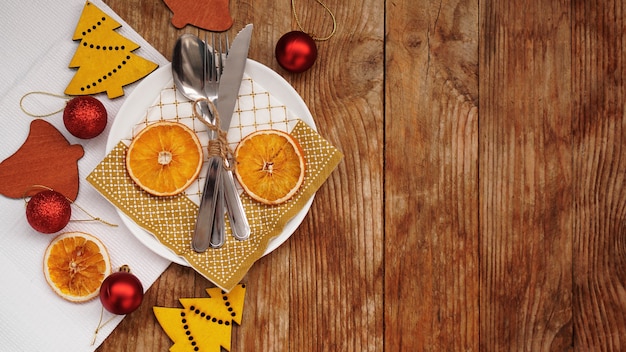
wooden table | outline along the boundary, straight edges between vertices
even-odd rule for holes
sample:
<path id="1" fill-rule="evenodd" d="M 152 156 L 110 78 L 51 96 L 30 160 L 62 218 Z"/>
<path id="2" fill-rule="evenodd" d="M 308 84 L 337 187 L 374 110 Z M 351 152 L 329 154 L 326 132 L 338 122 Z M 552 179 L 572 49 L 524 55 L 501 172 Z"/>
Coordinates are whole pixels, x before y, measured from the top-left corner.
<path id="1" fill-rule="evenodd" d="M 280 35 L 297 28 L 288 0 L 230 0 L 236 29 L 250 22 L 256 24 L 249 56 L 277 71 L 290 82 L 308 104 L 321 134 L 346 154 L 344 160 L 318 192 L 310 212 L 298 230 L 285 244 L 255 264 L 244 280 L 248 287 L 242 325 L 233 328 L 232 351 L 491 351 L 499 350 L 552 351 L 625 350 L 626 346 L 626 170 L 625 48 L 626 9 L 621 1 L 476 0 L 426 1 L 329 0 L 327 4 L 337 17 L 338 31 L 329 41 L 319 43 L 319 59 L 313 68 L 300 75 L 281 70 L 274 57 L 274 46 Z M 172 264 L 147 292 L 142 308 L 126 317 L 98 351 L 167 351 L 171 343 L 153 316 L 153 305 L 178 307 L 178 297 L 202 297 L 210 283 L 190 269 Z M 169 59 L 177 36 L 198 31 L 191 26 L 177 31 L 169 22 L 171 13 L 160 0 L 105 0 L 126 21 Z M 321 36 L 332 28 L 328 14 L 313 0 L 296 0 L 296 10 L 305 29 Z"/>

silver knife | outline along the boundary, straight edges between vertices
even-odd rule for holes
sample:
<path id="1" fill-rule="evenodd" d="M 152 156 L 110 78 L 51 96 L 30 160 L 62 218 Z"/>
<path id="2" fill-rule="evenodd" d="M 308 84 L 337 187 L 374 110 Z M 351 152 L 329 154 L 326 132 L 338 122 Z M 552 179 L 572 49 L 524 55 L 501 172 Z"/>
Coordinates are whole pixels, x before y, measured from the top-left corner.
<path id="1" fill-rule="evenodd" d="M 220 118 L 220 128 L 225 131 L 229 129 L 236 102 L 238 97 L 241 83 L 246 64 L 253 26 L 252 24 L 247 24 L 236 36 L 224 62 L 224 68 L 220 81 L 217 104 L 217 108 Z M 225 202 L 233 235 L 236 239 L 243 240 L 248 238 L 250 234 L 250 227 L 238 193 L 234 185 L 234 180 L 232 172 L 222 168 L 222 178 Z"/>

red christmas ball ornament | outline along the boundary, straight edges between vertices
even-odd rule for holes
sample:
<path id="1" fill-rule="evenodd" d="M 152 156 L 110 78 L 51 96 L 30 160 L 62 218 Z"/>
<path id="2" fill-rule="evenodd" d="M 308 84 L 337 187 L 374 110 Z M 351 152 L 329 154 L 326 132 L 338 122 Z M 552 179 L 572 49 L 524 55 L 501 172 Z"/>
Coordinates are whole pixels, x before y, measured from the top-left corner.
<path id="1" fill-rule="evenodd" d="M 281 67 L 293 73 L 300 73 L 306 71 L 313 65 L 317 58 L 317 47 L 313 38 L 307 34 L 301 31 L 292 31 L 282 36 L 276 44 L 275 53 L 276 58 Z"/>
<path id="2" fill-rule="evenodd" d="M 97 99 L 90 96 L 80 96 L 72 99 L 68 102 L 64 110 L 63 115 L 64 125 L 71 134 L 82 139 L 88 139 L 93 138 L 101 134 L 106 127 L 108 114 L 103 104 Z"/>
<path id="3" fill-rule="evenodd" d="M 142 302 L 144 296 L 143 287 L 140 281 L 135 275 L 131 274 L 128 265 L 123 265 L 119 271 L 108 276 L 101 284 L 99 296 L 102 304 L 105 309 L 114 314 L 121 315 L 130 313 L 137 309 Z"/>
<path id="4" fill-rule="evenodd" d="M 48 234 L 58 232 L 66 226 L 70 220 L 71 214 L 71 204 L 69 200 L 60 193 L 53 190 L 44 190 L 36 194 L 27 202 L 26 211 L 27 222 L 37 231 Z"/>

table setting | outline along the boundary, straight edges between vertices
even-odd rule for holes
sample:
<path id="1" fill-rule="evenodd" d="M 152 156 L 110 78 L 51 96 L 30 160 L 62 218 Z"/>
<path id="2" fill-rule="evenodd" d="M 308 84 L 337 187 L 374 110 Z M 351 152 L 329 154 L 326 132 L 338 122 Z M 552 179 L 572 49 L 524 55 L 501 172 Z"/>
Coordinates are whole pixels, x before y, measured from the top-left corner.
<path id="1" fill-rule="evenodd" d="M 187 95 L 177 73 L 177 57 L 172 64 L 102 1 L 69 1 L 32 7 L 16 0 L 8 3 L 9 18 L 17 18 L 27 10 L 38 27 L 12 20 L 2 23 L 3 33 L 10 33 L 10 51 L 3 54 L 2 76 L 9 83 L 1 91 L 3 149 L 0 166 L 2 181 L 2 218 L 7 235 L 2 238 L 1 254 L 3 283 L 12 282 L 1 294 L 1 345 L 15 351 L 94 351 L 119 323 L 141 305 L 144 293 L 172 263 L 191 268 L 215 287 L 207 287 L 205 297 L 179 297 L 186 308 L 185 299 L 198 299 L 190 305 L 205 306 L 209 315 L 222 306 L 210 303 L 221 295 L 235 302 L 237 317 L 233 322 L 241 325 L 245 286 L 240 283 L 256 261 L 270 254 L 288 240 L 308 214 L 316 193 L 344 157 L 342 153 L 318 133 L 313 115 L 295 89 L 277 72 L 247 56 L 253 25 L 244 26 L 245 40 L 234 30 L 225 54 L 218 53 L 220 78 L 219 93 L 212 100 Z M 200 152 L 198 168 L 177 193 L 160 196 L 146 187 L 129 166 L 143 132 L 158 125 L 182 126 L 199 142 Z M 237 170 L 246 166 L 233 157 L 247 136 L 266 133 L 286 135 L 300 156 L 302 167 L 299 185 L 286 197 L 272 204 L 259 202 Z M 72 240 L 88 243 L 71 253 L 77 257 L 90 250 L 98 253 L 99 287 L 87 297 L 74 296 L 56 282 L 52 259 Z M 189 20 L 204 29 L 223 32 L 234 25 L 227 8 L 208 17 L 218 20 L 205 23 L 202 16 Z M 223 318 L 228 329 L 215 334 L 221 338 L 193 340 L 193 346 L 221 346 L 230 349 L 230 319 Z M 169 307 L 154 307 L 156 317 L 174 343 L 177 335 L 170 327 L 179 323 L 166 317 Z M 214 49 L 206 36 L 201 42 L 205 63 L 194 68 L 204 80 L 207 53 Z M 220 135 L 224 141 L 217 149 L 228 154 L 223 158 L 210 153 Z M 270 172 L 280 175 L 281 167 L 278 159 L 267 162 Z M 212 242 L 201 249 L 192 244 L 200 234 Z M 133 288 L 131 299 L 116 291 L 130 282 Z M 206 215 L 203 204 L 211 204 L 209 224 L 200 226 Z M 188 25 L 175 10 L 172 25 Z M 70 260 L 70 272 L 80 271 L 85 262 L 75 264 Z M 197 324 L 193 336 L 211 335 Z M 211 157 L 217 157 L 219 164 L 212 173 Z M 106 69 L 108 61 L 121 63 Z M 279 156 L 285 145 L 272 152 Z M 165 1 L 173 11 L 178 5 Z M 49 215 L 61 208 L 63 215 Z M 223 237 L 216 245 L 213 235 Z M 219 119 L 226 119 L 226 126 L 219 124 Z M 114 299 L 128 299 L 130 305 Z M 180 149 L 180 140 L 171 148 Z M 97 120 L 86 120 L 89 113 Z"/>
<path id="2" fill-rule="evenodd" d="M 0 278 L 0 351 L 395 351 L 626 351 L 626 313 L 624 222 L 625 109 L 624 6 L 618 1 L 455 0 L 451 1 L 187 0 L 11 0 L 2 2 L 0 66 Z M 260 189 L 266 182 L 250 181 L 256 164 L 266 173 L 275 171 L 276 155 L 288 156 L 290 184 Z M 156 165 L 139 157 L 156 139 L 165 143 L 158 146 L 158 166 L 184 161 L 179 173 L 140 173 Z M 257 157 L 276 144 L 284 147 L 265 161 Z M 235 39 L 250 24 L 250 41 Z"/>

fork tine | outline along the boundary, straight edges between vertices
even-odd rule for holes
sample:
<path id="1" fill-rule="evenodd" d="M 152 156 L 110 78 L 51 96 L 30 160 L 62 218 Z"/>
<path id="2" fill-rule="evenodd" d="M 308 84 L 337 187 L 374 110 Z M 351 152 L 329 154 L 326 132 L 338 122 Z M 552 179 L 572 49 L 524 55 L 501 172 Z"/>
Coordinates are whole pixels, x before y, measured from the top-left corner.
<path id="1" fill-rule="evenodd" d="M 220 77 L 222 72 L 223 72 L 223 56 L 222 58 L 223 47 L 222 34 L 218 32 L 218 44 L 216 44 L 216 47 L 218 47 L 217 54 L 217 61 L 216 65 L 218 77 Z"/>
<path id="2" fill-rule="evenodd" d="M 226 56 L 228 56 L 230 46 L 229 41 L 229 37 L 228 33 L 225 33 L 225 41 L 226 45 L 225 52 Z"/>

